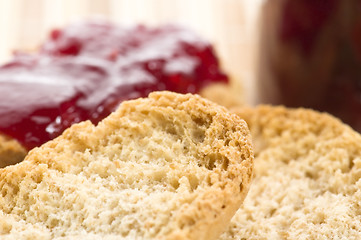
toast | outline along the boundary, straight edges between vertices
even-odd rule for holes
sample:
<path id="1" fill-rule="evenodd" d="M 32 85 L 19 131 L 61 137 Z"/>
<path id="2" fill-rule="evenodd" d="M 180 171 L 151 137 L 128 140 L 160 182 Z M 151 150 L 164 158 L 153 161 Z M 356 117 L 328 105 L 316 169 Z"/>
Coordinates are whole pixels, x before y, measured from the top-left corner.
<path id="1" fill-rule="evenodd" d="M 255 163 L 254 178 L 247 198 L 232 220 L 229 229 L 219 239 L 361 239 L 361 206 L 361 136 L 349 127 L 337 119 L 327 114 L 304 109 L 289 109 L 282 107 L 260 106 L 255 108 L 239 108 L 234 110 L 240 117 L 245 119 L 249 126 L 254 143 L 255 153 Z"/>
<path id="2" fill-rule="evenodd" d="M 249 131 L 244 121 L 224 108 L 195 95 L 185 95 L 167 92 L 154 92 L 147 98 L 123 102 L 115 112 L 95 126 L 88 121 L 73 125 L 57 138 L 29 152 L 24 161 L 19 164 L 0 169 L 0 227 L 1 239 L 191 239 L 216 239 L 225 228 L 247 194 L 252 174 L 253 154 Z"/>

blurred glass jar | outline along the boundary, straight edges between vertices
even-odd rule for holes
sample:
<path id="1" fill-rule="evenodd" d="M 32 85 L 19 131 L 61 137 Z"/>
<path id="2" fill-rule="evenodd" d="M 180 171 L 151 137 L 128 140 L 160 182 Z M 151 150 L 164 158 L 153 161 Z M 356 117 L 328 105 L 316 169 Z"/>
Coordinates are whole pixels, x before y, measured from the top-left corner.
<path id="1" fill-rule="evenodd" d="M 361 0 L 268 0 L 262 8 L 262 30 L 260 40 L 261 44 L 260 69 L 258 88 L 259 95 L 258 100 L 263 103 L 282 104 L 291 107 L 306 107 L 328 112 L 340 118 L 357 130 L 361 132 Z"/>

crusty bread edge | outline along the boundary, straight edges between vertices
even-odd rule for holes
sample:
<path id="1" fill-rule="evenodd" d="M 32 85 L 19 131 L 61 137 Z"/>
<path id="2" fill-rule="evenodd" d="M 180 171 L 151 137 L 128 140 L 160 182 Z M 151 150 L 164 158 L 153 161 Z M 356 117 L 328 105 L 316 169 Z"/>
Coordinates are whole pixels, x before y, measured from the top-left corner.
<path id="1" fill-rule="evenodd" d="M 232 78 L 229 84 L 221 83 L 213 83 L 206 86 L 200 90 L 199 95 L 209 100 L 228 108 L 242 106 L 244 103 L 243 95 L 243 91 L 238 82 Z M 4 135 L 0 133 L 0 168 L 1 168 L 21 162 L 24 159 L 28 152 L 19 142 L 14 139 Z"/>

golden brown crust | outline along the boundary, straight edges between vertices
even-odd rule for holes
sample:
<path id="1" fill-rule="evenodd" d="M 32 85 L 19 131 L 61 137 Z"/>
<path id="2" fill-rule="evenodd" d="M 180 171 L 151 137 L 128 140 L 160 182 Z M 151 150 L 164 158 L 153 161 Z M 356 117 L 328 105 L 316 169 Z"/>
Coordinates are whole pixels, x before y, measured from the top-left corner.
<path id="1" fill-rule="evenodd" d="M 342 239 L 361 239 L 361 233 L 359 204 L 361 200 L 360 190 L 361 184 L 361 136 L 339 120 L 327 114 L 305 109 L 288 109 L 284 107 L 266 106 L 259 106 L 255 108 L 239 108 L 234 110 L 241 118 L 245 119 L 250 128 L 255 148 L 255 170 L 251 188 L 244 203 L 232 220 L 229 228 L 226 233 L 222 235 L 221 239 Z"/>
<path id="2" fill-rule="evenodd" d="M 253 156 L 250 135 L 244 121 L 224 108 L 191 94 L 184 95 L 167 92 L 150 93 L 150 98 L 124 102 L 117 111 L 104 120 L 95 127 L 89 121 L 74 125 L 59 137 L 31 151 L 23 162 L 0 170 L 0 186 L 2 197 L 0 201 L 0 224 L 7 230 L 2 234 L 15 237 L 23 234 L 30 236 L 35 233 L 53 238 L 64 235 L 70 237 L 84 235 L 105 237 L 120 236 L 167 239 L 216 239 L 223 230 L 247 194 L 252 174 Z"/>
<path id="3" fill-rule="evenodd" d="M 27 153 L 26 149 L 18 142 L 15 140 L 8 137 L 4 135 L 0 134 L 0 168 L 2 168 L 9 165 L 15 164 L 23 160 L 25 156 Z"/>

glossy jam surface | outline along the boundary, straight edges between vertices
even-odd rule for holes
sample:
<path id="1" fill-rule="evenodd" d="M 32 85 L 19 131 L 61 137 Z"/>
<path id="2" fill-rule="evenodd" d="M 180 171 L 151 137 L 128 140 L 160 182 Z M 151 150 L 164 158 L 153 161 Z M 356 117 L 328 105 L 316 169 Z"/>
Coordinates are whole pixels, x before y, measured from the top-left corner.
<path id="1" fill-rule="evenodd" d="M 29 149 L 39 145 L 59 135 L 72 124 L 89 119 L 95 124 L 108 115 L 124 100 L 147 96 L 151 91 L 162 90 L 169 90 L 182 93 L 190 92 L 195 93 L 205 86 L 213 82 L 227 82 L 229 78 L 220 70 L 217 58 L 211 45 L 190 31 L 176 26 L 166 26 L 155 28 L 140 26 L 126 28 L 102 22 L 89 22 L 73 25 L 61 30 L 54 30 L 37 54 L 30 55 L 24 54 L 15 56 L 10 62 L 0 67 L 0 132 L 15 138 Z"/>

